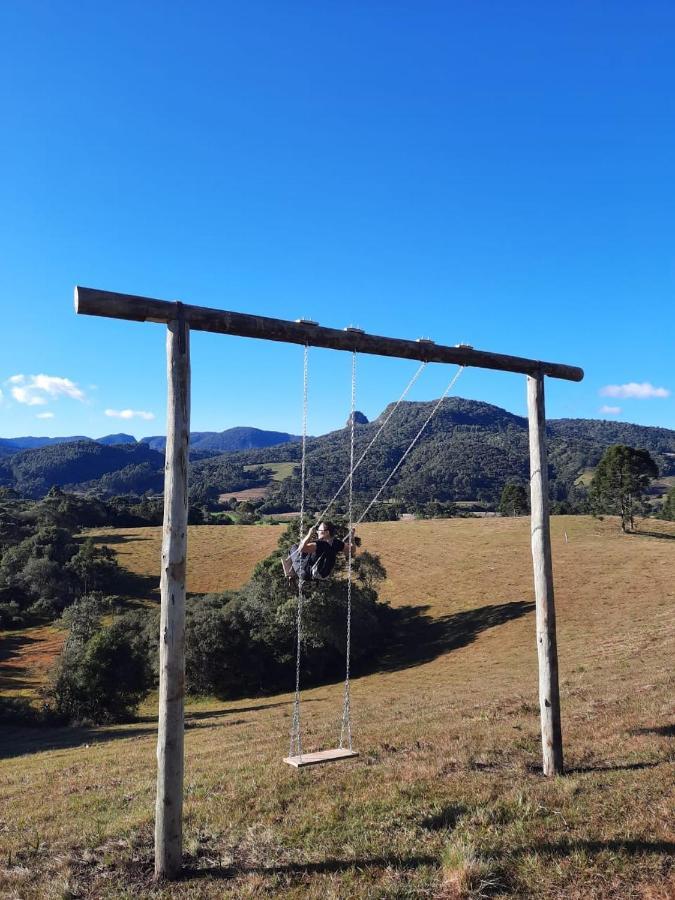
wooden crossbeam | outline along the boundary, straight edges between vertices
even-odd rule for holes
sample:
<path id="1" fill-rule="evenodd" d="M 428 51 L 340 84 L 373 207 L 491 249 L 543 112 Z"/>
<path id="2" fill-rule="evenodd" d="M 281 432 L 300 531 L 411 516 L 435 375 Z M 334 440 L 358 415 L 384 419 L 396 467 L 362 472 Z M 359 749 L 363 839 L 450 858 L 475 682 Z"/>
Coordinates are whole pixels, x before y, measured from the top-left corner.
<path id="1" fill-rule="evenodd" d="M 331 762 L 358 757 L 359 752 L 344 748 L 335 748 L 331 749 L 287 757 L 283 759 L 284 762 L 296 768 L 318 765 Z"/>
<path id="2" fill-rule="evenodd" d="M 478 350 L 467 346 L 443 346 L 428 340 L 405 340 L 368 334 L 357 329 L 338 330 L 302 321 L 296 322 L 190 305 L 76 286 L 74 302 L 76 313 L 130 320 L 169 323 L 181 316 L 190 329 L 347 351 L 452 364 L 535 375 L 539 373 L 564 380 L 581 381 L 584 376 L 583 369 L 576 367 Z"/>

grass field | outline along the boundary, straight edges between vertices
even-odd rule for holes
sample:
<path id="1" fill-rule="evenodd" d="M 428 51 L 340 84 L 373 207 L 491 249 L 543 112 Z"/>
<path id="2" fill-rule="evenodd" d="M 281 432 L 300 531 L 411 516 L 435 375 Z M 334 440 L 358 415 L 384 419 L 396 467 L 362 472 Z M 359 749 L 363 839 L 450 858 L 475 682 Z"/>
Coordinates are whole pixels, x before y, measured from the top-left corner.
<path id="1" fill-rule="evenodd" d="M 590 485 L 593 478 L 595 472 L 595 468 L 585 468 L 577 478 L 575 482 L 576 485 L 581 485 L 587 487 Z"/>
<path id="2" fill-rule="evenodd" d="M 257 464 L 244 466 L 244 470 L 249 471 L 254 471 L 261 468 L 270 469 L 273 473 L 272 482 L 280 482 L 292 475 L 294 471 L 298 469 L 298 464 L 293 462 L 280 462 L 276 463 L 270 462 L 261 465 Z"/>
<path id="3" fill-rule="evenodd" d="M 639 535 L 621 536 L 616 521 L 557 516 L 552 522 L 566 776 L 549 780 L 540 775 L 536 658 L 528 519 L 459 519 L 362 525 L 363 546 L 380 554 L 389 574 L 380 596 L 407 610 L 407 626 L 379 672 L 354 681 L 352 695 L 357 761 L 297 772 L 280 762 L 288 750 L 289 696 L 271 696 L 230 703 L 207 700 L 188 704 L 186 736 L 185 877 L 174 885 L 155 885 L 151 879 L 156 735 L 154 704 L 148 701 L 135 724 L 101 729 L 5 729 L 0 741 L 0 892 L 16 898 L 114 897 L 213 898 L 228 897 L 405 898 L 521 897 L 667 900 L 675 895 L 675 775 L 673 687 L 675 526 L 650 520 Z M 255 561 L 274 547 L 280 528 L 191 528 L 189 590 L 217 590 L 243 583 Z M 306 692 L 303 709 L 305 749 L 335 745 L 343 688 L 337 683 Z M 108 535 L 123 564 L 154 581 L 158 572 L 159 529 L 136 529 Z"/>
<path id="4" fill-rule="evenodd" d="M 223 503 L 228 500 L 235 499 L 239 501 L 254 500 L 260 499 L 268 495 L 274 482 L 282 482 L 286 478 L 290 476 L 297 467 L 297 463 L 285 462 L 279 463 L 266 463 L 262 466 L 257 464 L 244 466 L 245 471 L 254 471 L 263 468 L 271 470 L 273 474 L 268 484 L 263 486 L 243 489 L 238 491 L 226 492 L 219 495 L 219 502 Z"/>
<path id="5" fill-rule="evenodd" d="M 189 593 L 203 593 L 239 588 L 247 581 L 255 564 L 273 551 L 285 526 L 188 526 L 188 560 L 186 586 Z M 107 543 L 116 551 L 120 564 L 133 573 L 147 577 L 152 597 L 159 599 L 159 563 L 161 551 L 161 526 L 144 528 L 92 530 L 87 533 L 98 542 Z"/>
<path id="6" fill-rule="evenodd" d="M 0 632 L 0 696 L 34 699 L 40 687 L 45 683 L 49 671 L 61 650 L 66 635 L 65 631 L 50 625 L 46 625 L 7 632 Z"/>

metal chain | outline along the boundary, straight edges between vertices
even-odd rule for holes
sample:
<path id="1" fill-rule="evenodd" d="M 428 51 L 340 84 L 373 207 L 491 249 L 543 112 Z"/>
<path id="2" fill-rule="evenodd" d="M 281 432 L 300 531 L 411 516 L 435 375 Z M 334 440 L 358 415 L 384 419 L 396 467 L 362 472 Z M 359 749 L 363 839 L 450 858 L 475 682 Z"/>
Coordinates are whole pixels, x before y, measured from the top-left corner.
<path id="1" fill-rule="evenodd" d="M 298 598 L 296 628 L 296 680 L 291 729 L 289 756 L 302 755 L 301 720 L 300 715 L 300 678 L 301 656 L 302 626 L 302 617 L 304 598 L 304 570 L 301 559 L 299 567 L 298 582 Z M 304 348 L 303 371 L 303 409 L 302 432 L 301 469 L 301 498 L 299 522 L 299 542 L 301 542 L 304 534 L 306 467 L 307 420 L 308 406 L 308 370 L 309 348 L 306 344 Z"/>
<path id="2" fill-rule="evenodd" d="M 401 395 L 383 422 L 375 435 L 361 455 L 356 464 L 354 465 L 352 456 L 349 474 L 346 477 L 335 494 L 316 521 L 323 521 L 328 511 L 333 505 L 347 484 L 351 484 L 353 480 L 353 475 L 359 467 L 370 450 L 375 443 L 397 409 L 417 380 L 428 363 L 423 361 L 411 379 Z"/>
<path id="3" fill-rule="evenodd" d="M 384 489 L 393 476 L 400 467 L 433 417 L 452 388 L 465 367 L 460 366 L 452 378 L 431 412 L 401 458 L 365 509 L 356 523 L 357 526 L 361 523 Z"/>
<path id="4" fill-rule="evenodd" d="M 349 750 L 352 750 L 352 736 L 350 710 L 350 672 L 351 638 L 352 588 L 352 572 L 353 550 L 352 544 L 353 514 L 353 477 L 354 469 L 355 415 L 356 383 L 356 352 L 353 350 L 352 363 L 351 406 L 350 468 L 348 502 L 348 515 L 349 519 L 347 573 L 347 623 L 346 646 L 346 671 L 344 687 L 343 708 L 339 747 L 343 748 L 346 735 Z"/>

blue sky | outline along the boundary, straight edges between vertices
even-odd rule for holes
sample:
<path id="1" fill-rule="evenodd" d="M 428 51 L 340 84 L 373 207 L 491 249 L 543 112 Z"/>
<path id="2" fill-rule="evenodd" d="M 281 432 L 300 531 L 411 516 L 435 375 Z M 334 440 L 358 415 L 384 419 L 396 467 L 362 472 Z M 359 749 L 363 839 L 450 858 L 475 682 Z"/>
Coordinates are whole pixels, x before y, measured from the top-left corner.
<path id="1" fill-rule="evenodd" d="M 74 284 L 283 318 L 310 317 L 329 327 L 357 325 L 373 333 L 454 344 L 578 365 L 587 373 L 582 384 L 547 380 L 548 416 L 606 418 L 675 428 L 673 356 L 675 263 L 675 6 L 668 2 L 570 2 L 565 4 L 468 2 L 162 2 L 100 4 L 8 0 L 0 5 L 0 291 L 4 336 L 0 368 L 0 436 L 163 432 L 165 427 L 164 330 L 161 326 L 75 316 L 71 303 Z M 197 333 L 193 337 L 193 430 L 218 430 L 241 424 L 297 432 L 301 425 L 302 349 L 294 346 Z M 309 430 L 317 434 L 341 425 L 349 415 L 349 355 L 318 349 L 311 354 Z M 371 418 L 398 396 L 416 367 L 411 361 L 360 358 L 357 406 Z M 525 377 L 468 369 L 456 384 L 457 394 L 525 413 Z M 438 397 L 453 372 L 438 365 L 425 372 L 410 398 Z"/>

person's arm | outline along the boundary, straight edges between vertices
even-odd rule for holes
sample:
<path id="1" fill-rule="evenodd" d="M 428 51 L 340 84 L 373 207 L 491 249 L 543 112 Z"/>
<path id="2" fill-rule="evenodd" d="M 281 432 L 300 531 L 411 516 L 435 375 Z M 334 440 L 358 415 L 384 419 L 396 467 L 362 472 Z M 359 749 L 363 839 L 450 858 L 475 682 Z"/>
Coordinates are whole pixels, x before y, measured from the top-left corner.
<path id="1" fill-rule="evenodd" d="M 314 526 L 311 526 L 309 530 L 298 546 L 298 550 L 301 554 L 306 555 L 313 554 L 316 550 L 316 542 L 311 540 L 315 531 Z"/>
<path id="2" fill-rule="evenodd" d="M 351 532 L 346 535 L 342 542 L 343 544 L 343 552 L 348 553 L 351 545 L 352 557 L 356 552 L 356 544 L 354 540 L 354 536 L 355 528 L 352 528 Z"/>

